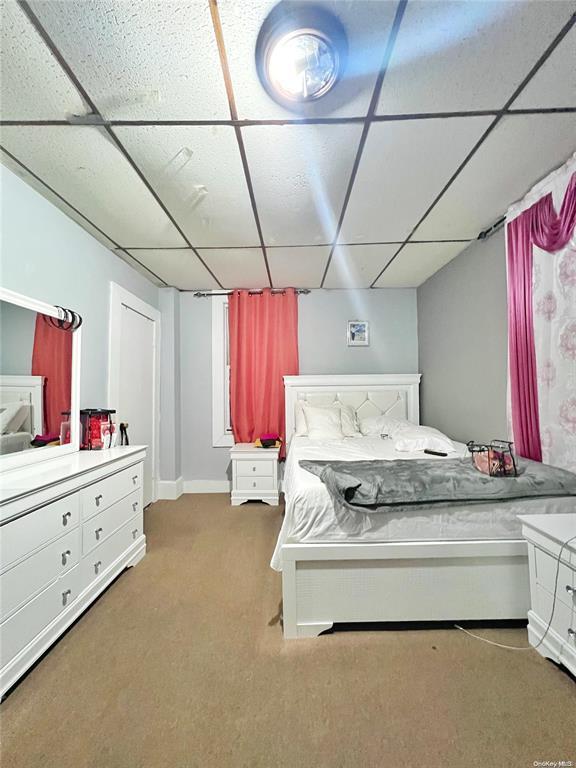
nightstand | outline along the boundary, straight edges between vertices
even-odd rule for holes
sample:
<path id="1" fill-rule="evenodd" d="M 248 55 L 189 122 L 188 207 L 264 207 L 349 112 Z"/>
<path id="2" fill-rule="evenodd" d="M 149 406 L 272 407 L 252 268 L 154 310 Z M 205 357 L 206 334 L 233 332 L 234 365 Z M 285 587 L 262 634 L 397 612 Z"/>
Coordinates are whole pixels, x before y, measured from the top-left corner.
<path id="1" fill-rule="evenodd" d="M 576 675 L 576 538 L 562 550 L 559 569 L 557 563 L 563 543 L 576 535 L 576 512 L 567 514 L 531 515 L 520 516 L 523 535 L 528 544 L 531 600 L 531 609 L 528 614 L 528 634 L 531 645 L 536 645 L 545 637 L 537 649 L 540 654 L 564 666 Z M 551 616 L 557 569 L 558 575 L 554 612 L 549 631 L 545 634 Z"/>
<path id="2" fill-rule="evenodd" d="M 232 464 L 232 481 L 231 504 L 238 505 L 251 500 L 260 500 L 271 505 L 278 505 L 279 500 L 278 481 L 278 466 L 279 448 L 273 448 L 265 449 L 256 447 L 252 444 L 240 443 L 230 449 Z"/>

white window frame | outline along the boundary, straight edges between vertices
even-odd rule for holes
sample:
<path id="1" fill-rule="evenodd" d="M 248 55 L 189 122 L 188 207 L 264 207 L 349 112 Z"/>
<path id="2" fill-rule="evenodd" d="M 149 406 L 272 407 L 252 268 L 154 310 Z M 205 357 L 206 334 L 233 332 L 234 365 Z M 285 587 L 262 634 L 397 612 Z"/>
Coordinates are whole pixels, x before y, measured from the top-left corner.
<path id="1" fill-rule="evenodd" d="M 229 447 L 234 445 L 234 439 L 230 419 L 230 369 L 228 357 L 228 295 L 216 295 L 211 298 L 212 307 L 212 447 Z"/>

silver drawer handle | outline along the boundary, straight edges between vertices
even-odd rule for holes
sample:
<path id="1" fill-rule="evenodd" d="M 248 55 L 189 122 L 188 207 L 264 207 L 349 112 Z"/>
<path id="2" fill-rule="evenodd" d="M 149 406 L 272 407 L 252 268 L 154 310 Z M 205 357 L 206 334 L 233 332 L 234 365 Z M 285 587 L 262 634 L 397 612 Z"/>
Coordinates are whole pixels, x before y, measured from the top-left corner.
<path id="1" fill-rule="evenodd" d="M 139 529 L 134 529 L 132 532 L 133 539 L 135 539 L 137 538 L 138 530 Z"/>
<path id="2" fill-rule="evenodd" d="M 254 466 L 252 467 L 254 473 L 256 471 L 256 467 Z"/>
<path id="3" fill-rule="evenodd" d="M 134 511 L 136 510 L 138 506 L 138 502 L 137 501 L 132 504 L 132 506 Z"/>
<path id="4" fill-rule="evenodd" d="M 136 484 L 138 479 L 138 475 L 136 475 L 132 477 L 133 484 Z"/>
<path id="5" fill-rule="evenodd" d="M 257 484 L 255 480 L 253 483 L 253 486 L 255 489 Z"/>
<path id="6" fill-rule="evenodd" d="M 69 511 L 62 515 L 62 522 L 63 526 L 66 526 L 68 523 L 68 519 L 71 518 L 72 514 L 72 513 Z"/>
<path id="7" fill-rule="evenodd" d="M 101 568 L 102 563 L 103 562 L 99 561 L 94 564 L 95 575 L 99 573 L 100 566 Z"/>
<path id="8" fill-rule="evenodd" d="M 96 528 L 95 533 L 96 539 L 99 540 L 103 531 L 103 528 L 101 527 L 97 529 Z"/>
<path id="9" fill-rule="evenodd" d="M 576 595 L 576 588 L 575 588 L 570 585 L 566 585 L 565 589 L 567 593 L 574 595 Z"/>
<path id="10" fill-rule="evenodd" d="M 102 501 L 103 496 L 104 495 L 100 494 L 96 496 L 95 499 L 96 506 L 99 506 L 100 504 L 101 499 Z"/>
<path id="11" fill-rule="evenodd" d="M 68 599 L 68 598 L 71 594 L 71 589 L 68 589 L 62 593 L 62 606 L 66 606 Z"/>
<path id="12" fill-rule="evenodd" d="M 68 557 L 71 555 L 71 551 L 70 550 L 66 550 L 66 551 L 62 553 L 62 565 L 66 565 Z"/>

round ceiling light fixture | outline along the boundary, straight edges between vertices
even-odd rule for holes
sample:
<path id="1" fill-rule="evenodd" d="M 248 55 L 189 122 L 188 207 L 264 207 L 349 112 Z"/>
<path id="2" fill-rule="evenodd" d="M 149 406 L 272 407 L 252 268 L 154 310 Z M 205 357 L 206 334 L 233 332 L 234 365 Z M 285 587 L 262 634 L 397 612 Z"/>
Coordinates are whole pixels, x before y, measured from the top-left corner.
<path id="1" fill-rule="evenodd" d="M 275 101 L 289 108 L 299 104 L 314 101 L 326 95 L 334 86 L 343 73 L 347 56 L 347 40 L 344 28 L 335 16 L 324 9 L 306 4 L 281 2 L 272 10 L 261 27 L 256 46 L 256 65 L 261 82 L 268 93 Z"/>

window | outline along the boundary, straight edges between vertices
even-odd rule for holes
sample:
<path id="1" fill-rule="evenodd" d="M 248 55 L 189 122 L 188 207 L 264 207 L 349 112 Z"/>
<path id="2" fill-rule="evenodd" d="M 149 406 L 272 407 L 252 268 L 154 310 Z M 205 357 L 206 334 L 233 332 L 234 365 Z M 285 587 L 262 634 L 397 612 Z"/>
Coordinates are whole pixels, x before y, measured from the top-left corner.
<path id="1" fill-rule="evenodd" d="M 213 447 L 220 447 L 232 446 L 234 442 L 231 424 L 230 409 L 230 372 L 229 349 L 228 316 L 228 296 L 212 296 L 212 401 Z"/>

